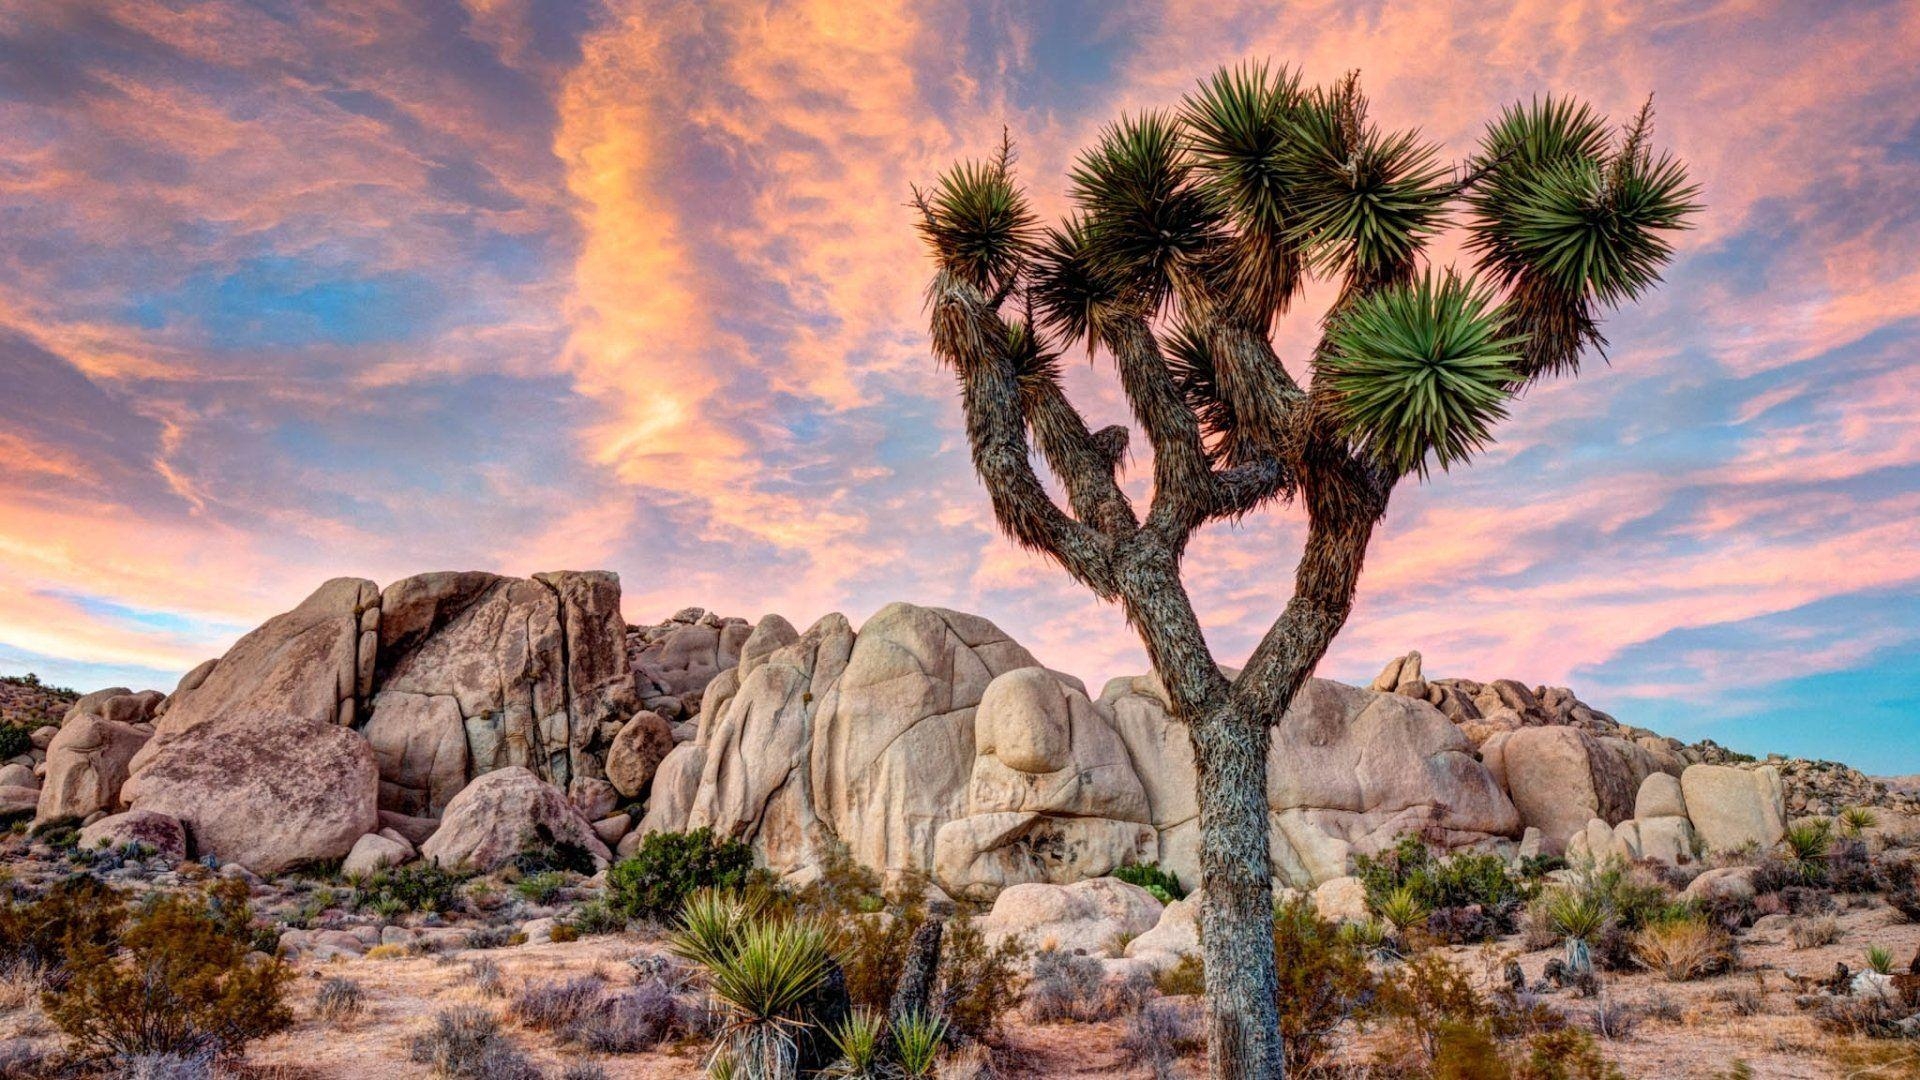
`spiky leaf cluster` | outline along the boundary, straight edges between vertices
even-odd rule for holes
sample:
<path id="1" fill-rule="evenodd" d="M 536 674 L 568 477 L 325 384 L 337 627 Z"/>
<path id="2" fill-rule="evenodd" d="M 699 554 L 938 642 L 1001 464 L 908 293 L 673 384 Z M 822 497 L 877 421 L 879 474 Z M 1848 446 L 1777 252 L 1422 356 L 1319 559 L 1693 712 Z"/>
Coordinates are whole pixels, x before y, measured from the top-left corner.
<path id="1" fill-rule="evenodd" d="M 1082 154 L 1071 173 L 1071 195 L 1079 209 L 1085 251 L 1093 266 L 1151 309 L 1158 309 L 1172 293 L 1177 279 L 1204 274 L 1222 238 L 1223 221 L 1218 207 L 1198 181 L 1177 121 L 1163 112 L 1148 112 L 1107 127 L 1095 147 Z"/>
<path id="2" fill-rule="evenodd" d="M 1490 439 L 1493 425 L 1503 419 L 1521 339 L 1502 335 L 1507 316 L 1491 292 L 1448 272 L 1373 292 L 1355 301 L 1329 329 L 1329 349 L 1319 360 L 1319 377 L 1328 381 L 1332 405 L 1343 433 L 1376 461 L 1399 474 L 1427 472 L 1429 459 L 1444 469 L 1467 458 Z"/>
<path id="3" fill-rule="evenodd" d="M 1179 116 L 1200 182 L 1234 230 L 1218 266 L 1221 288 L 1237 298 L 1245 312 L 1263 322 L 1286 309 L 1302 283 L 1301 249 L 1289 230 L 1293 179 L 1288 172 L 1287 156 L 1303 95 L 1298 76 L 1285 67 L 1273 71 L 1264 64 L 1250 64 L 1221 69 L 1184 98 Z"/>
<path id="4" fill-rule="evenodd" d="M 996 159 L 961 162 L 942 175 L 931 193 L 916 192 L 916 201 L 922 213 L 918 229 L 945 269 L 991 295 L 1005 295 L 1020 275 L 1039 231 L 1027 199 L 1011 177 L 1011 154 L 1005 148 Z"/>

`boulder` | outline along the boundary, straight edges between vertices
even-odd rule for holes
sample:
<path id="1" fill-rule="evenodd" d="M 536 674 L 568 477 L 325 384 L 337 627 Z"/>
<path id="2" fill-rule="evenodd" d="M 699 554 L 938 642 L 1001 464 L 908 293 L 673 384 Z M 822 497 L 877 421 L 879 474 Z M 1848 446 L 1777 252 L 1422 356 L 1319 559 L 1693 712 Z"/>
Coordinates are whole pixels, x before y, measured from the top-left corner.
<path id="1" fill-rule="evenodd" d="M 622 796 L 633 800 L 645 797 L 659 765 L 675 745 L 674 731 L 666 720 L 655 713 L 643 710 L 634 714 L 621 728 L 609 747 L 605 764 L 607 778 Z"/>
<path id="2" fill-rule="evenodd" d="M 484 774 L 461 791 L 447 806 L 439 828 L 421 845 L 420 856 L 445 868 L 464 866 L 484 873 L 504 865 L 526 848 L 535 844 L 573 845 L 586 850 L 600 865 L 610 860 L 610 852 L 561 792 L 524 767 L 510 766 Z"/>
<path id="3" fill-rule="evenodd" d="M 979 927 L 991 944 L 1018 935 L 1032 950 L 1050 949 L 1095 956 L 1113 955 L 1121 938 L 1138 936 L 1154 928 L 1162 916 L 1164 906 L 1146 890 L 1113 878 L 1097 878 L 1066 885 L 1027 883 L 1015 885 L 1000 893 L 988 914 L 980 918 Z"/>
<path id="4" fill-rule="evenodd" d="M 137 844 L 171 860 L 184 859 L 187 853 L 186 831 L 180 821 L 168 815 L 146 810 L 133 810 L 99 819 L 79 830 L 78 845 L 81 850 L 118 849 Z"/>
<path id="5" fill-rule="evenodd" d="M 685 831 L 695 797 L 698 793 L 705 763 L 705 750 L 696 742 L 687 742 L 675 746 L 662 761 L 654 777 L 646 812 L 639 823 L 620 843 L 620 854 L 624 857 L 631 855 L 645 836 L 652 833 Z"/>
<path id="6" fill-rule="evenodd" d="M 1345 876 L 1325 881 L 1313 890 L 1312 899 L 1317 913 L 1323 920 L 1365 922 L 1370 916 L 1366 886 L 1356 877 Z"/>
<path id="7" fill-rule="evenodd" d="M 98 811 L 115 809 L 134 757 L 153 735 L 151 727 L 106 719 L 90 714 L 79 714 L 64 725 L 47 749 L 46 770 L 36 815 L 39 820 L 48 821 L 64 817 L 83 818 Z"/>
<path id="8" fill-rule="evenodd" d="M 1124 954 L 1128 958 L 1143 961 L 1150 970 L 1162 970 L 1173 967 L 1184 957 L 1199 957 L 1201 950 L 1199 926 L 1201 895 L 1198 891 L 1167 904 L 1154 927 L 1127 943 Z"/>
<path id="9" fill-rule="evenodd" d="M 40 788 L 40 780 L 35 776 L 33 767 L 17 762 L 10 762 L 0 767 L 0 787 L 23 787 Z"/>
<path id="10" fill-rule="evenodd" d="M 620 804 L 620 795 L 611 783 L 606 780 L 576 775 L 569 786 L 568 797 L 582 818 L 591 822 L 609 816 Z"/>
<path id="11" fill-rule="evenodd" d="M 381 834 L 390 833 L 404 839 L 417 849 L 438 827 L 440 823 L 437 818 L 419 818 L 381 809 L 378 816 Z"/>
<path id="12" fill-rule="evenodd" d="M 375 753 L 381 776 L 381 807 L 411 816 L 437 816 L 468 781 L 470 768 L 467 732 L 457 699 L 451 695 L 396 693 L 377 695 L 371 717 L 363 732 Z"/>
<path id="13" fill-rule="evenodd" d="M 1755 868 L 1744 866 L 1707 869 L 1691 882 L 1682 893 L 1685 899 L 1707 902 L 1719 900 L 1751 900 L 1757 895 L 1754 883 Z"/>
<path id="14" fill-rule="evenodd" d="M 1122 866 L 1150 861 L 1156 846 L 1156 834 L 1151 825 L 1100 818 L 1078 818 L 1014 811 L 971 815 L 942 825 L 937 835 L 934 880 L 951 896 L 976 900 L 989 900 L 1012 884 L 1040 882 L 1063 884 L 1111 873 Z"/>
<path id="15" fill-rule="evenodd" d="M 1700 845 L 1696 832 L 1687 818 L 1679 816 L 1661 816 L 1636 821 L 1640 853 L 1642 857 L 1677 866 L 1691 864 L 1697 860 Z"/>
<path id="16" fill-rule="evenodd" d="M 359 837 L 378 828 L 378 770 L 372 750 L 359 734 L 330 721 L 297 716 L 228 714 L 200 721 L 176 733 L 126 781 L 121 795 L 130 808 L 168 814 L 184 823 L 195 851 L 246 865 L 257 873 L 271 873 L 296 865 L 344 858 Z"/>
<path id="17" fill-rule="evenodd" d="M 400 865 L 414 856 L 415 852 L 411 844 L 396 834 L 368 833 L 357 840 L 340 868 L 343 874 L 352 875 L 370 874 L 384 867 Z"/>
<path id="18" fill-rule="evenodd" d="M 709 683 L 718 675 L 739 665 L 742 648 L 754 629 L 742 619 L 716 620 L 703 612 L 683 620 L 684 611 L 648 637 L 627 640 L 627 655 L 631 669 L 658 695 L 698 701 Z"/>
<path id="19" fill-rule="evenodd" d="M 592 822 L 591 827 L 595 835 L 611 849 L 620 842 L 633 828 L 633 819 L 628 813 L 617 813 Z"/>
<path id="20" fill-rule="evenodd" d="M 196 668 L 169 699 L 165 713 L 156 724 L 157 738 L 142 751 L 143 757 L 157 753 L 172 737 L 205 723 L 236 718 L 254 724 L 292 720 L 349 725 L 358 717 L 360 701 L 371 687 L 381 597 L 373 581 L 341 577 L 325 583 L 292 610 L 272 618 L 239 639 L 211 668 Z"/>
<path id="21" fill-rule="evenodd" d="M 0 786 L 0 819 L 31 815 L 35 812 L 38 803 L 40 792 L 38 788 L 22 786 Z"/>
<path id="22" fill-rule="evenodd" d="M 1687 812 L 1680 778 L 1671 774 L 1662 772 L 1649 775 L 1643 781 L 1636 795 L 1633 816 L 1636 820 L 1663 817 L 1685 817 Z"/>
<path id="23" fill-rule="evenodd" d="M 1784 834 L 1786 822 L 1784 794 L 1778 771 L 1772 768 L 1742 769 L 1737 767 L 1699 764 L 1687 767 L 1681 777 L 1686 812 L 1707 851 L 1731 851 L 1752 843 L 1764 850 L 1778 843 Z"/>
<path id="24" fill-rule="evenodd" d="M 1523 823 L 1540 828 L 1548 838 L 1567 836 L 1595 817 L 1611 825 L 1632 817 L 1636 794 L 1647 775 L 1677 766 L 1624 739 L 1597 736 L 1570 726 L 1525 727 L 1482 744 L 1482 755 L 1496 774 L 1501 776 Z"/>

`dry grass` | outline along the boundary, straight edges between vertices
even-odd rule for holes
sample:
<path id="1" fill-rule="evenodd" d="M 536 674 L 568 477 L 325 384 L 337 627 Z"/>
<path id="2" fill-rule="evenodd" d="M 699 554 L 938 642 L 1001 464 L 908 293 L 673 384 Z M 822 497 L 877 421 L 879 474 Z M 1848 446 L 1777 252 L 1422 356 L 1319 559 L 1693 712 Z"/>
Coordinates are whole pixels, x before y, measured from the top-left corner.
<path id="1" fill-rule="evenodd" d="M 1837 919 L 1829 914 L 1807 918 L 1795 918 L 1788 923 L 1788 935 L 1794 949 L 1803 950 L 1823 947 L 1838 941 L 1843 934 Z"/>
<path id="2" fill-rule="evenodd" d="M 1679 982 L 1690 981 L 1731 969 L 1734 965 L 1733 939 L 1723 930 L 1699 919 L 1682 919 L 1654 925 L 1639 931 L 1634 938 L 1634 955 L 1641 964 L 1662 974 L 1668 981 Z"/>

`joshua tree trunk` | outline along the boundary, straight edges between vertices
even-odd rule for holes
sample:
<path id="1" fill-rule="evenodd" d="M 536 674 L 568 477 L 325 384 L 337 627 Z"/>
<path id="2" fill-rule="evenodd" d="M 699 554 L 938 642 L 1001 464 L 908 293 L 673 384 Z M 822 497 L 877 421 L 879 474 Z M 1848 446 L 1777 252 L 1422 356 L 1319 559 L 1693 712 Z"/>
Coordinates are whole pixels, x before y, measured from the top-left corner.
<path id="1" fill-rule="evenodd" d="M 972 458 L 1004 532 L 1050 557 L 1102 599 L 1121 603 L 1163 683 L 1172 717 L 1188 726 L 1197 769 L 1211 1075 L 1219 1080 L 1272 1080 L 1285 1074 L 1273 939 L 1266 766 L 1274 727 L 1348 618 L 1370 536 L 1398 479 L 1463 462 L 1489 439 L 1512 394 L 1543 374 L 1576 370 L 1581 349 L 1600 342 L 1594 314 L 1650 286 L 1671 250 L 1660 233 L 1684 226 L 1694 192 L 1678 162 L 1650 155 L 1647 109 L 1615 141 L 1589 109 L 1551 98 L 1508 110 L 1492 125 L 1479 153 L 1456 173 L 1413 133 L 1385 133 L 1371 122 L 1355 76 L 1312 90 L 1287 71 L 1252 65 L 1216 74 L 1187 96 L 1177 114 L 1146 112 L 1108 128 L 1072 170 L 1074 213 L 1044 236 L 1012 176 L 1010 144 L 995 159 L 955 166 L 931 193 L 915 192 L 922 234 L 939 264 L 929 295 L 934 354 L 958 373 Z M 1215 665 L 1179 574 L 1185 547 L 1196 529 L 1289 498 L 1304 504 L 1308 530 L 1291 598 L 1233 681 Z M 1079 343 L 1108 352 L 1153 460 L 1153 496 L 1143 519 L 1117 482 L 1129 429 L 1091 430 L 1059 385 L 1058 354 Z M 1304 388 L 1274 354 L 1270 331 L 1311 271 L 1341 281 Z M 1419 259 L 1457 200 L 1471 211 L 1469 244 L 1490 284 L 1420 272 Z M 1034 471 L 1035 450 L 1065 490 L 1063 509 Z"/>

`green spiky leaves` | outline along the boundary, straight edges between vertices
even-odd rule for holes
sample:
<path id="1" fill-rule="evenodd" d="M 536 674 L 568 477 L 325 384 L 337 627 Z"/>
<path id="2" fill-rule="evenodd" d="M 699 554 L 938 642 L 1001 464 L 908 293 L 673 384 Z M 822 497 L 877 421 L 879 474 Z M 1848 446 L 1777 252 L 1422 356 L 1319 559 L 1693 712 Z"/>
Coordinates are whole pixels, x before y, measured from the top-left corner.
<path id="1" fill-rule="evenodd" d="M 994 296 L 1004 296 L 1012 287 L 1034 245 L 1038 225 L 1024 194 L 1011 178 L 1011 147 L 1005 144 L 993 160 L 961 162 L 942 174 L 931 192 L 915 191 L 915 201 L 922 214 L 918 229 L 946 271 Z"/>
<path id="2" fill-rule="evenodd" d="M 1329 89 L 1315 91 L 1296 112 L 1292 136 L 1283 155 L 1289 178 L 1293 233 L 1310 253 L 1314 267 L 1322 273 L 1343 272 L 1365 284 L 1404 280 L 1427 241 L 1444 223 L 1446 204 L 1452 193 L 1451 169 L 1439 161 L 1437 149 L 1412 131 L 1384 132 L 1366 118 L 1366 102 L 1353 75 Z"/>
<path id="3" fill-rule="evenodd" d="M 1475 164 L 1482 174 L 1469 199 L 1471 214 L 1469 248 L 1514 292 L 1516 313 L 1535 342 L 1526 374 L 1574 367 L 1580 345 L 1599 340 L 1592 326 L 1592 305 L 1617 306 L 1634 299 L 1657 280 L 1673 252 L 1671 234 L 1688 226 L 1698 192 L 1678 160 L 1650 152 L 1651 107 L 1644 108 L 1616 139 L 1609 138 L 1603 122 L 1588 107 L 1562 99 L 1548 98 L 1508 108 L 1488 129 Z"/>
<path id="4" fill-rule="evenodd" d="M 1319 378 L 1326 380 L 1340 428 L 1360 449 L 1394 472 L 1426 474 L 1430 460 L 1444 469 L 1465 460 L 1490 439 L 1493 426 L 1504 417 L 1521 340 L 1502 333 L 1509 318 L 1492 293 L 1449 272 L 1372 292 L 1356 300 L 1328 329 L 1329 350 L 1319 360 Z"/>
<path id="5" fill-rule="evenodd" d="M 1085 255 L 1092 270 L 1156 310 L 1171 294 L 1176 277 L 1200 271 L 1221 239 L 1222 220 L 1219 209 L 1197 181 L 1178 123 L 1165 113 L 1148 112 L 1107 127 L 1095 147 L 1083 154 L 1071 172 L 1072 196 L 1081 213 Z"/>

